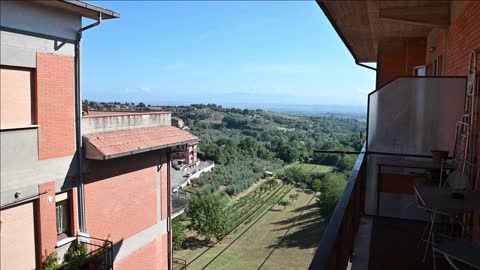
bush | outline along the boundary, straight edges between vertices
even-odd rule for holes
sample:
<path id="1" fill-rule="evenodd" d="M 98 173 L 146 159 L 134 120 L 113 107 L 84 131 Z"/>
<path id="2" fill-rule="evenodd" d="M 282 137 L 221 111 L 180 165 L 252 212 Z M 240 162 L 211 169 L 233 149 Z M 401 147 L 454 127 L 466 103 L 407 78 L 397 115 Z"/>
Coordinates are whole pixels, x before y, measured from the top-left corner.
<path id="1" fill-rule="evenodd" d="M 311 189 L 316 192 L 320 192 L 322 187 L 322 181 L 320 179 L 316 179 L 312 181 L 311 185 Z"/>
<path id="2" fill-rule="evenodd" d="M 205 236 L 209 241 L 213 235 L 217 240 L 223 238 L 226 234 L 229 227 L 229 220 L 227 211 L 228 199 L 220 194 L 203 194 L 199 193 L 191 197 L 187 211 L 187 214 L 191 221 L 190 227 L 195 230 L 200 234 Z"/>
<path id="3" fill-rule="evenodd" d="M 333 212 L 335 208 L 337 203 L 341 196 L 346 184 L 346 175 L 339 173 L 329 173 L 325 178 L 321 186 L 321 192 L 319 200 L 320 208 L 320 213 L 325 219 L 329 219 Z"/>
<path id="4" fill-rule="evenodd" d="M 289 197 L 292 202 L 298 199 L 299 197 L 299 193 L 295 193 L 290 195 L 289 196 Z"/>
<path id="5" fill-rule="evenodd" d="M 174 250 L 180 250 L 182 247 L 185 240 L 185 233 L 186 227 L 180 220 L 176 219 L 175 219 L 172 224 L 172 228 L 173 232 L 172 236 L 173 246 Z"/>
<path id="6" fill-rule="evenodd" d="M 87 253 L 87 248 L 86 244 L 82 243 L 75 243 L 77 244 L 72 244 L 67 251 L 64 256 L 64 263 L 68 266 L 64 269 L 69 270 L 73 270 L 80 269 L 81 266 L 88 264 L 88 259 L 87 261 L 85 257 Z"/>
<path id="7" fill-rule="evenodd" d="M 43 269 L 46 270 L 55 270 L 59 269 L 60 265 L 60 259 L 58 253 L 55 251 L 48 255 L 47 254 L 43 265 Z"/>
<path id="8" fill-rule="evenodd" d="M 285 210 L 287 206 L 291 205 L 291 202 L 289 200 L 283 199 L 283 200 L 279 202 L 279 205 L 284 207 L 284 211 Z"/>

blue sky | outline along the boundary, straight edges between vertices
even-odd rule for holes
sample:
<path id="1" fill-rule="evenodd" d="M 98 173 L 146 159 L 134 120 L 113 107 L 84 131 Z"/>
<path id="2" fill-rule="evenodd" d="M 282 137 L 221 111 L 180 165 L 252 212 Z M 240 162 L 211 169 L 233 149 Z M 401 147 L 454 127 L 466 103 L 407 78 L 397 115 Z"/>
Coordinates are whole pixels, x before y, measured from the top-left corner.
<path id="1" fill-rule="evenodd" d="M 237 2 L 127 1 L 106 1 L 93 3 L 121 13 L 121 19 L 103 21 L 100 26 L 89 30 L 84 34 L 82 61 L 83 94 L 85 99 L 101 101 L 142 101 L 149 104 L 162 104 L 215 103 L 222 104 L 245 103 L 366 105 L 366 93 L 374 90 L 375 72 L 355 65 L 354 60 L 314 1 L 255 1 Z"/>

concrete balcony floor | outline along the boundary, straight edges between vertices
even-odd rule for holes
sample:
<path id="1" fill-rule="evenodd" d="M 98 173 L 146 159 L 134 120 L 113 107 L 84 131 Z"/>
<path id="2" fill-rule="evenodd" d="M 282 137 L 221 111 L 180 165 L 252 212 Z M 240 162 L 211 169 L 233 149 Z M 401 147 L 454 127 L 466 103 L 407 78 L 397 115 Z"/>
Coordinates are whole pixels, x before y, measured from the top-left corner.
<path id="1" fill-rule="evenodd" d="M 422 262 L 425 249 L 425 242 L 419 242 L 426 225 L 425 222 L 383 217 L 364 217 L 360 226 L 355 245 L 356 255 L 351 266 L 351 270 L 359 270 L 363 269 L 376 270 L 422 270 L 433 269 L 432 252 L 430 248 L 427 255 L 426 261 Z M 437 254 L 437 270 L 453 269 L 442 256 Z M 363 250 L 369 250 L 368 254 Z"/>

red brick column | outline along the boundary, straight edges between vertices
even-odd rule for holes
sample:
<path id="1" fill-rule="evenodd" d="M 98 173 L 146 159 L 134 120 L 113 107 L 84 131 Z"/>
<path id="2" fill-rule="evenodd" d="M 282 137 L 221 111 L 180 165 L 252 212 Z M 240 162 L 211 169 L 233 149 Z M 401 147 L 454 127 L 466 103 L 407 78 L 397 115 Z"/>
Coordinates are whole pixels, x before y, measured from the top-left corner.
<path id="1" fill-rule="evenodd" d="M 72 232 L 72 236 L 77 236 L 78 232 L 78 202 L 77 197 L 78 199 L 77 192 L 77 187 L 73 188 L 72 189 L 69 193 L 71 205 L 71 220 Z"/>
<path id="2" fill-rule="evenodd" d="M 54 181 L 42 184 L 39 185 L 39 193 L 47 192 L 39 196 L 38 203 L 37 219 L 38 225 L 39 251 L 41 254 L 42 262 L 45 258 L 45 257 L 55 250 L 56 242 L 57 244 L 56 221 L 56 214 L 55 191 L 55 183 Z"/>
<path id="3" fill-rule="evenodd" d="M 75 113 L 74 108 L 75 104 L 74 87 L 74 57 L 43 53 L 37 53 L 36 58 L 37 62 L 36 75 L 36 106 L 37 122 L 39 125 L 38 133 L 39 143 L 39 160 L 70 155 L 73 155 L 75 151 Z"/>

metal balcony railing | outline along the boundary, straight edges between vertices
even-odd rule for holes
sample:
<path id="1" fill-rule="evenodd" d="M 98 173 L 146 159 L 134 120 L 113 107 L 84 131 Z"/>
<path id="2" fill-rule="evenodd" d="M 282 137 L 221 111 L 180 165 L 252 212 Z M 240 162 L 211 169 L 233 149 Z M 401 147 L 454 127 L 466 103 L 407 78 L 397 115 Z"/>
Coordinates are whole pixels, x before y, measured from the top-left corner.
<path id="1" fill-rule="evenodd" d="M 365 146 L 359 155 L 348 182 L 324 232 L 319 246 L 309 268 L 313 270 L 347 269 L 347 265 L 353 254 L 353 250 L 355 234 L 360 223 L 360 219 L 363 213 L 365 197 L 366 159 Z"/>
<path id="2" fill-rule="evenodd" d="M 177 258 L 173 258 L 173 270 L 185 270 L 187 269 L 186 260 L 181 259 Z"/>
<path id="3" fill-rule="evenodd" d="M 113 243 L 106 239 L 101 239 L 90 237 L 81 236 L 78 238 L 83 240 L 77 244 L 82 244 L 86 246 L 87 251 L 85 255 L 67 263 L 61 265 L 58 269 L 61 270 L 89 270 L 93 269 L 98 270 L 113 270 Z"/>
<path id="4" fill-rule="evenodd" d="M 172 213 L 173 215 L 182 211 L 187 207 L 187 194 L 186 192 L 182 190 L 178 190 L 178 191 L 173 192 L 171 196 L 172 202 Z"/>

